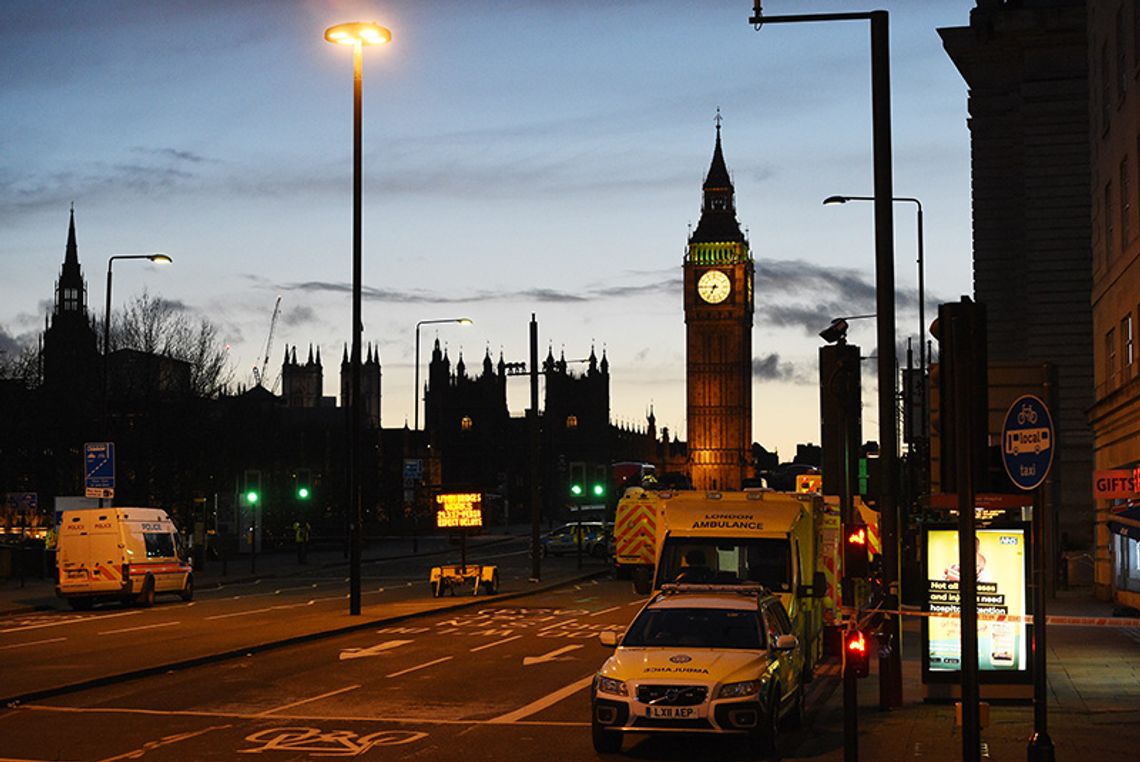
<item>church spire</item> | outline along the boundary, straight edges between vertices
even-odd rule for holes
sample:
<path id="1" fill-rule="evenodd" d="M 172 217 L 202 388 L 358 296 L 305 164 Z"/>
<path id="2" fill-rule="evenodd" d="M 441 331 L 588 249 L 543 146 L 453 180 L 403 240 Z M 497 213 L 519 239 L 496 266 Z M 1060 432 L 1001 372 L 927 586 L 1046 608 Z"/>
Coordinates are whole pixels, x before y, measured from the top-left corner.
<path id="1" fill-rule="evenodd" d="M 86 314 L 86 286 L 79 263 L 75 227 L 74 203 L 70 210 L 69 228 L 64 260 L 56 288 L 56 298 L 54 314 L 73 313 Z"/>

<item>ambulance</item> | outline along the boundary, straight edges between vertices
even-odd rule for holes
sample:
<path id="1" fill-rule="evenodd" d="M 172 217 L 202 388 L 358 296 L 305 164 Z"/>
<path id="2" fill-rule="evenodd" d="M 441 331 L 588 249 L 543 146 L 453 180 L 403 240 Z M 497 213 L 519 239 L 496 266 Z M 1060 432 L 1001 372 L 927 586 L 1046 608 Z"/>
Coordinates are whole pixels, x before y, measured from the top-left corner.
<path id="1" fill-rule="evenodd" d="M 759 584 L 778 597 L 791 619 L 804 654 L 805 678 L 809 680 L 823 653 L 823 631 L 826 624 L 836 621 L 835 603 L 838 599 L 833 573 L 838 544 L 825 542 L 828 508 L 820 494 L 777 492 L 766 488 L 729 492 L 628 490 L 622 501 L 628 506 L 624 514 L 638 517 L 635 526 L 643 537 L 651 518 L 654 532 L 650 547 L 654 555 L 652 568 L 651 582 L 638 588 L 639 578 L 633 576 L 638 592 L 660 591 L 665 584 Z M 623 560 L 623 546 L 619 533 L 617 559 Z M 637 545 L 642 565 L 647 543 Z M 630 545 L 626 543 L 624 555 L 630 557 Z M 619 521 L 623 514 L 619 503 Z"/>
<path id="2" fill-rule="evenodd" d="M 125 604 L 138 603 L 147 607 L 152 606 L 158 593 L 175 593 L 187 602 L 193 599 L 193 575 L 188 553 L 183 549 L 174 524 L 163 509 L 138 507 L 106 507 L 63 511 L 61 518 L 57 549 L 58 575 L 56 593 L 76 609 L 85 609 L 100 601 L 117 600 Z"/>

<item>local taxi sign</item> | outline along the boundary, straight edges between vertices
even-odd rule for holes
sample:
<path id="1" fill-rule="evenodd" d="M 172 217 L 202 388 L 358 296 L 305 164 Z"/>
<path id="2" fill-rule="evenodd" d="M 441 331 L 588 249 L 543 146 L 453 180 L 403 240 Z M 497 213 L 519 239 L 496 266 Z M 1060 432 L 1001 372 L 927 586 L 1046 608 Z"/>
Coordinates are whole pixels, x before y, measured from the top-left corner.
<path id="1" fill-rule="evenodd" d="M 438 528 L 477 528 L 483 526 L 482 513 L 482 493 L 443 493 L 436 495 L 436 502 L 438 507 L 436 516 Z"/>
<path id="2" fill-rule="evenodd" d="M 1048 408 L 1041 399 L 1033 395 L 1023 395 L 1015 400 L 1007 411 L 1002 431 L 1002 461 L 1006 472 L 1017 487 L 1027 491 L 1035 489 L 1045 481 L 1051 468 L 1055 450 L 1054 426 Z"/>

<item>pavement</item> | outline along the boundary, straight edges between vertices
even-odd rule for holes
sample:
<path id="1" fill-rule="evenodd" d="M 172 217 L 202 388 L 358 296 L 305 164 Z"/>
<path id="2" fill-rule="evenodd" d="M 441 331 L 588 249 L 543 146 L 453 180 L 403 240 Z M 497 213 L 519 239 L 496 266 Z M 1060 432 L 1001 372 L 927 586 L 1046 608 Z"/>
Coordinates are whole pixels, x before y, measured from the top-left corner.
<path id="1" fill-rule="evenodd" d="M 1047 678 L 1048 688 L 1047 732 L 1053 742 L 1056 760 L 1095 760 L 1103 762 L 1140 759 L 1140 627 L 1050 625 L 1048 632 Z M 903 706 L 887 710 L 879 709 L 879 681 L 874 660 L 870 677 L 859 682 L 859 757 L 866 760 L 918 760 L 936 762 L 964 759 L 961 729 L 956 726 L 954 703 L 929 703 L 924 700 L 920 658 L 920 626 L 918 617 L 903 618 Z M 833 662 L 823 666 L 832 679 L 817 680 L 816 710 L 794 754 L 797 759 L 844 760 L 843 703 L 837 665 Z M 1034 712 L 1031 702 L 993 702 L 990 707 L 990 724 L 981 731 L 981 759 L 1027 760 L 1027 744 L 1034 731 Z M 1048 615 L 1110 619 L 1126 613 L 1092 597 L 1090 587 L 1061 592 L 1048 603 Z"/>

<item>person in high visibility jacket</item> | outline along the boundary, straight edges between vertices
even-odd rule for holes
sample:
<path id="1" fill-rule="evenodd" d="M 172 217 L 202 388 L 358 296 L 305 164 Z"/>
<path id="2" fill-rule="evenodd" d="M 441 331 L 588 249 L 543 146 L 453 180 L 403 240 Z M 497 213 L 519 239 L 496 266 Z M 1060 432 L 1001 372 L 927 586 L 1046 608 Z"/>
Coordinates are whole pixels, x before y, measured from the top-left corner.
<path id="1" fill-rule="evenodd" d="M 311 527 L 308 521 L 296 521 L 293 526 L 295 533 L 295 538 L 297 553 L 297 560 L 299 564 L 307 564 L 307 547 L 310 539 Z"/>
<path id="2" fill-rule="evenodd" d="M 43 577 L 54 576 L 55 570 L 55 562 L 57 543 L 57 534 L 54 525 L 49 525 L 45 534 L 44 542 L 43 565 Z"/>

